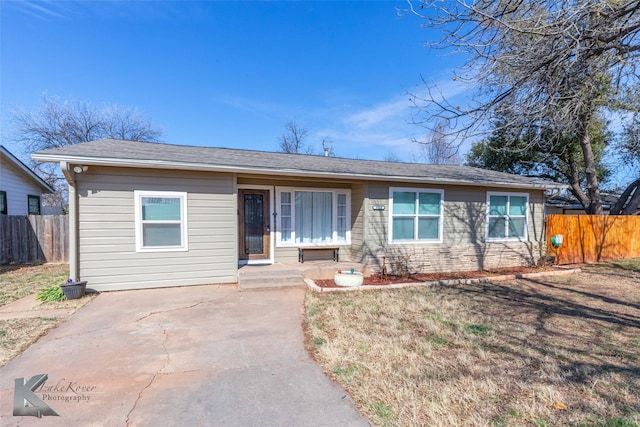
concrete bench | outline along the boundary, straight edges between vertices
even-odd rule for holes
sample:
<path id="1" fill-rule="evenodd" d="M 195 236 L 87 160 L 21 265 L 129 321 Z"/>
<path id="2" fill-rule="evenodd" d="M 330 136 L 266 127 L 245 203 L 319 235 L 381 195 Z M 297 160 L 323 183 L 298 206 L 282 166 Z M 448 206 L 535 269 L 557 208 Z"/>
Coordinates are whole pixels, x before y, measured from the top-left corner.
<path id="1" fill-rule="evenodd" d="M 298 247 L 298 254 L 299 262 L 304 263 L 304 251 L 322 250 L 326 250 L 324 251 L 330 250 L 334 253 L 332 257 L 333 261 L 338 262 L 339 260 L 339 246 L 306 246 L 304 247 Z"/>

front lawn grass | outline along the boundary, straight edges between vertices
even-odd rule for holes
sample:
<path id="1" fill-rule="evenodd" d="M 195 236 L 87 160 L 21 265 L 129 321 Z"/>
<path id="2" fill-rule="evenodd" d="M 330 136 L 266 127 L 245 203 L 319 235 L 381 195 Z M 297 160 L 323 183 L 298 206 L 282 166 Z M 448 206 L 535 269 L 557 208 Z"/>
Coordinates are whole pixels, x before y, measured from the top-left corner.
<path id="1" fill-rule="evenodd" d="M 483 284 L 339 293 L 308 293 L 306 300 L 306 329 L 308 349 L 329 375 L 349 393 L 363 413 L 378 426 L 615 426 L 638 427 L 640 423 L 640 259 L 586 266 L 581 274 Z"/>
<path id="2" fill-rule="evenodd" d="M 0 266 L 0 306 L 8 304 L 23 297 L 36 293 L 41 289 L 53 285 L 65 283 L 68 279 L 69 269 L 67 264 L 42 264 L 44 265 L 26 266 Z"/>

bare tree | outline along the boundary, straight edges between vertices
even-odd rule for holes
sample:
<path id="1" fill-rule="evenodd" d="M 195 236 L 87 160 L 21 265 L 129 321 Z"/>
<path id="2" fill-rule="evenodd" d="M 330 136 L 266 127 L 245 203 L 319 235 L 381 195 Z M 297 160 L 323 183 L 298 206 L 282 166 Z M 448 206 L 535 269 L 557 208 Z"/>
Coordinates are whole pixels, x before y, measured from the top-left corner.
<path id="1" fill-rule="evenodd" d="M 435 86 L 425 82 L 426 92 L 423 96 L 414 95 L 414 102 L 423 114 L 415 121 L 431 129 L 441 120 L 449 121 L 452 135 L 460 140 L 472 135 L 487 134 L 487 125 L 499 118 L 504 120 L 504 127 L 515 136 L 527 134 L 528 149 L 542 152 L 552 144 L 556 144 L 554 152 L 562 151 L 563 141 L 578 140 L 581 160 L 570 165 L 575 171 L 568 185 L 589 214 L 601 214 L 602 207 L 596 163 L 589 130 L 592 123 L 611 111 L 637 111 L 637 104 L 630 102 L 639 85 L 637 69 L 640 64 L 640 0 L 615 1 L 605 0 L 542 0 L 500 1 L 481 0 L 476 2 L 425 0 L 415 4 L 410 1 L 410 11 L 423 19 L 428 27 L 442 30 L 444 37 L 426 46 L 460 52 L 467 55 L 468 61 L 453 74 L 452 79 L 470 85 L 474 97 L 466 104 L 459 104 L 448 98 Z M 580 185 L 580 171 L 586 177 L 584 186 Z"/>
<path id="2" fill-rule="evenodd" d="M 543 150 L 539 147 L 531 151 L 527 134 L 512 136 L 500 121 L 494 124 L 496 130 L 488 137 L 473 144 L 467 154 L 467 165 L 487 169 L 567 183 L 577 178 L 574 174 L 578 169 L 578 178 L 582 186 L 586 181 L 581 162 L 579 142 L 571 135 L 567 135 L 567 139 L 560 145 L 555 141 Z M 591 126 L 590 137 L 592 143 L 599 182 L 607 182 L 611 174 L 611 169 L 605 160 L 606 149 L 614 136 L 606 130 L 606 123 L 599 121 L 594 121 Z M 569 189 L 573 195 L 573 188 Z"/>
<path id="3" fill-rule="evenodd" d="M 28 152 L 60 147 L 106 138 L 140 141 L 157 142 L 162 135 L 161 131 L 153 128 L 150 120 L 144 116 L 136 108 L 113 105 L 107 105 L 97 106 L 85 101 L 62 101 L 58 98 L 54 97 L 43 96 L 41 109 L 37 111 L 19 110 L 13 111 L 12 117 L 17 129 L 14 139 L 22 144 Z"/>
<path id="4" fill-rule="evenodd" d="M 402 162 L 402 160 L 400 156 L 397 152 L 390 151 L 386 153 L 383 159 L 384 161 L 389 162 Z"/>
<path id="5" fill-rule="evenodd" d="M 285 131 L 278 139 L 280 152 L 294 154 L 312 154 L 312 147 L 306 145 L 305 139 L 309 136 L 309 132 L 307 128 L 299 126 L 295 121 L 289 121 L 285 126 Z"/>
<path id="6" fill-rule="evenodd" d="M 447 134 L 447 122 L 440 120 L 430 132 L 425 141 L 414 139 L 412 140 L 420 144 L 420 151 L 419 156 L 429 164 L 461 164 L 462 160 L 458 154 L 459 145 L 452 142 Z"/>
<path id="7" fill-rule="evenodd" d="M 325 137 L 322 141 L 322 147 L 323 151 L 322 155 L 326 157 L 336 157 L 336 154 L 334 148 L 333 140 L 329 137 Z"/>
<path id="8" fill-rule="evenodd" d="M 16 130 L 13 140 L 20 143 L 28 153 L 45 149 L 61 147 L 105 138 L 157 142 L 162 135 L 161 131 L 152 127 L 151 121 L 134 108 L 115 105 L 107 105 L 97 106 L 85 101 L 62 101 L 58 98 L 43 96 L 41 109 L 37 111 L 19 110 L 12 111 L 12 119 L 16 126 Z M 56 194 L 43 198 L 43 205 L 65 206 L 66 202 L 67 187 L 56 164 L 31 162 L 34 170 L 56 189 Z"/>

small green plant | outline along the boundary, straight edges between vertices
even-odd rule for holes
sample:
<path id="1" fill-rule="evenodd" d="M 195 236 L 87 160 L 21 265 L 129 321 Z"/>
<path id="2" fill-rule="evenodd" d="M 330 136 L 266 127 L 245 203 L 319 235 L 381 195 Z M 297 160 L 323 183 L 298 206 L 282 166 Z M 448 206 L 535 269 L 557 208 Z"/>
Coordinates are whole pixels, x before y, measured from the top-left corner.
<path id="1" fill-rule="evenodd" d="M 357 366 L 350 366 L 346 367 L 338 367 L 333 371 L 334 375 L 339 376 L 346 377 L 350 377 L 356 374 L 359 370 Z"/>
<path id="2" fill-rule="evenodd" d="M 613 418 L 611 419 L 607 419 L 605 422 L 604 426 L 609 427 L 638 427 L 638 423 L 635 422 L 624 418 Z"/>
<path id="3" fill-rule="evenodd" d="M 318 337 L 313 337 L 312 340 L 313 345 L 317 347 L 319 347 L 324 344 L 326 344 L 326 340 L 324 338 Z"/>
<path id="4" fill-rule="evenodd" d="M 509 408 L 508 411 L 509 416 L 513 417 L 514 418 L 520 418 L 522 415 L 519 411 L 513 408 Z"/>
<path id="5" fill-rule="evenodd" d="M 375 401 L 370 404 L 372 409 L 374 413 L 379 419 L 383 421 L 383 425 L 386 425 L 389 420 L 393 417 L 393 412 L 390 406 L 382 402 L 378 401 Z"/>
<path id="6" fill-rule="evenodd" d="M 58 285 L 54 285 L 47 287 L 40 290 L 36 298 L 38 301 L 51 302 L 58 302 L 66 300 L 66 298 L 63 292 L 61 287 Z"/>
<path id="7" fill-rule="evenodd" d="M 500 427 L 507 426 L 508 424 L 507 420 L 506 420 L 502 417 L 497 417 L 491 420 L 491 425 L 495 427 Z"/>
<path id="8" fill-rule="evenodd" d="M 474 335 L 479 336 L 483 336 L 488 335 L 491 331 L 492 333 L 493 329 L 490 325 L 480 324 L 467 324 L 469 325 L 465 325 L 464 329 L 468 332 Z"/>
<path id="9" fill-rule="evenodd" d="M 638 424 L 636 422 L 623 418 L 610 418 L 603 421 L 594 423 L 578 424 L 581 427 L 638 427 Z"/>
<path id="10" fill-rule="evenodd" d="M 318 313 L 318 308 L 315 306 L 310 306 L 308 307 L 308 311 L 307 313 L 309 317 L 313 317 L 317 315 Z"/>
<path id="11" fill-rule="evenodd" d="M 358 350 L 360 350 L 362 352 L 368 352 L 370 349 L 370 345 L 364 344 L 359 344 L 358 346 Z"/>
<path id="12" fill-rule="evenodd" d="M 444 346 L 448 344 L 448 340 L 444 337 L 436 334 L 430 334 L 426 336 L 425 335 L 425 339 L 433 346 L 437 348 L 438 347 Z"/>

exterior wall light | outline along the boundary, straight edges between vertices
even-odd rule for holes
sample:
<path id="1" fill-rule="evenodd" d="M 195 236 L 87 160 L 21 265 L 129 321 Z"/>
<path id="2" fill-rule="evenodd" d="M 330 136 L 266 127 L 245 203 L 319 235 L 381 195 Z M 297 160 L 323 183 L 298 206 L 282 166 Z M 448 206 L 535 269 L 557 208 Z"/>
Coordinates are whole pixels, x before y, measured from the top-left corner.
<path id="1" fill-rule="evenodd" d="M 74 166 L 73 170 L 76 174 L 80 174 L 85 172 L 88 170 L 88 166 L 84 165 L 77 165 L 75 166 Z"/>

